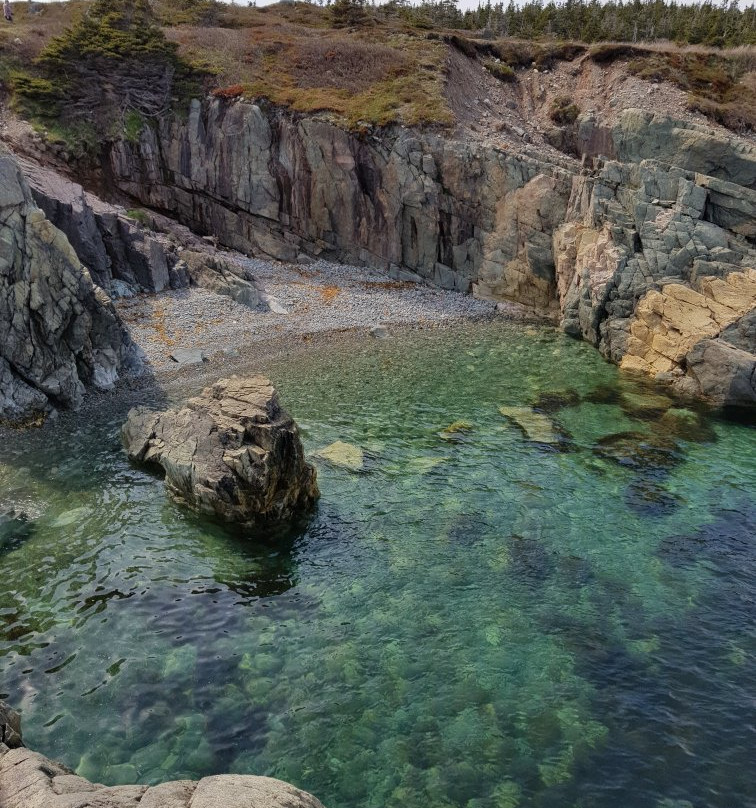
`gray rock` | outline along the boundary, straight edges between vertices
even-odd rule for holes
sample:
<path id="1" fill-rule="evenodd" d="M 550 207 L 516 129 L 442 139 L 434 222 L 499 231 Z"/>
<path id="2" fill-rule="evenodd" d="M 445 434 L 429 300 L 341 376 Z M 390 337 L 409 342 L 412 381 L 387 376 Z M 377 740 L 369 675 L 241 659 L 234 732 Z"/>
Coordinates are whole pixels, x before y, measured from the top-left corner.
<path id="1" fill-rule="evenodd" d="M 258 376 L 246 378 L 233 376 L 205 389 L 200 397 L 189 400 L 183 409 L 156 412 L 143 408 L 132 409 L 121 433 L 130 460 L 163 466 L 166 488 L 174 499 L 200 512 L 216 516 L 226 521 L 246 524 L 287 518 L 311 506 L 319 496 L 314 468 L 306 463 L 296 424 L 281 407 L 275 390 L 267 379 Z"/>
<path id="2" fill-rule="evenodd" d="M 202 349 L 178 348 L 172 351 L 170 358 L 181 366 L 200 364 L 206 360 L 206 357 Z"/>
<path id="3" fill-rule="evenodd" d="M 715 275 L 756 264 L 756 148 L 745 140 L 712 128 L 637 109 L 624 110 L 610 126 L 593 110 L 578 118 L 574 142 L 555 130 L 548 135 L 557 146 L 578 149 L 584 164 L 552 150 L 524 145 L 517 151 L 434 133 L 397 128 L 363 141 L 325 120 L 294 116 L 282 110 L 241 102 L 230 107 L 219 100 L 193 101 L 187 117 L 168 119 L 146 132 L 138 144 L 119 142 L 110 151 L 110 165 L 118 187 L 143 203 L 169 212 L 201 232 L 213 232 L 225 246 L 288 261 L 306 252 L 326 259 L 388 267 L 391 277 L 404 281 L 417 280 L 474 294 L 482 299 L 522 304 L 561 323 L 567 333 L 588 340 L 612 361 L 621 362 L 631 343 L 631 330 L 638 301 L 664 279 L 692 286 L 710 268 Z M 528 139 L 525 130 L 509 124 L 512 134 Z"/>
<path id="4" fill-rule="evenodd" d="M 31 192 L 14 159 L 6 153 L 0 153 L 0 320 L 0 420 L 16 423 L 42 418 L 55 407 L 75 407 L 79 405 L 87 385 L 105 388 L 111 387 L 132 350 L 131 343 L 116 315 L 109 297 L 93 283 L 89 272 L 81 263 L 66 236 L 51 223 L 33 201 Z"/>
<path id="5" fill-rule="evenodd" d="M 218 294 L 227 296 L 239 303 L 250 308 L 256 308 L 260 302 L 260 292 L 251 273 L 240 266 L 225 259 L 219 255 L 184 250 L 181 254 L 181 259 L 187 270 L 193 284 L 203 287 Z"/>
<path id="6" fill-rule="evenodd" d="M 696 344 L 686 357 L 688 374 L 697 383 L 701 395 L 713 403 L 719 405 L 750 407 L 756 406 L 756 355 L 751 351 L 745 351 L 719 339 L 703 340 Z"/>

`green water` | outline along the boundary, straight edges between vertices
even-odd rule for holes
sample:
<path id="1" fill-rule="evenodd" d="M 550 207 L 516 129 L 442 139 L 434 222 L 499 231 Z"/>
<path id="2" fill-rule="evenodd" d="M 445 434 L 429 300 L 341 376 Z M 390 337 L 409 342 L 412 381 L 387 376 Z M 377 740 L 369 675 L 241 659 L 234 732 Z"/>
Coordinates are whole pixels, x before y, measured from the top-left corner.
<path id="1" fill-rule="evenodd" d="M 756 678 L 756 430 L 682 409 L 603 362 L 591 348 L 552 333 L 487 324 L 378 341 L 368 338 L 345 350 L 314 349 L 268 368 L 311 453 L 339 439 L 362 448 L 365 468 L 357 472 L 318 462 L 322 500 L 312 518 L 273 535 L 231 534 L 168 503 L 159 480 L 125 462 L 117 434 L 122 411 L 4 440 L 0 452 L 0 500 L 23 507 L 34 519 L 0 524 L 0 696 L 22 708 L 27 743 L 97 782 L 154 782 L 228 771 L 273 775 L 313 792 L 330 808 L 544 808 L 668 808 L 752 806 Z M 534 441 L 500 406 L 536 414 L 542 442 Z"/>

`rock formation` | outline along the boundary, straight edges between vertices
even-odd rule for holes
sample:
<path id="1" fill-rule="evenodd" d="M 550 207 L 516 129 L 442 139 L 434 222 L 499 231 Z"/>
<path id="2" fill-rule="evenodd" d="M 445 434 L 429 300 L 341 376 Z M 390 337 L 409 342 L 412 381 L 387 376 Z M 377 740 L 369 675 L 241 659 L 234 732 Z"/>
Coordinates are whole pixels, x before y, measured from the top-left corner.
<path id="1" fill-rule="evenodd" d="M 24 747 L 21 737 L 20 717 L 0 701 L 0 807 L 5 808 L 69 808 L 90 806 L 100 808 L 221 808 L 323 808 L 322 804 L 313 796 L 279 780 L 249 775 L 221 775 L 203 778 L 199 781 L 174 781 L 151 787 L 140 785 L 126 785 L 110 787 L 92 783 L 74 774 L 64 766 Z"/>
<path id="2" fill-rule="evenodd" d="M 117 317 L 107 294 L 93 283 L 87 268 L 83 266 L 65 235 L 52 224 L 35 204 L 30 190 L 13 158 L 6 153 L 0 153 L 0 421 L 18 423 L 42 417 L 56 406 L 75 407 L 80 403 L 86 385 L 109 389 L 118 377 L 119 369 L 130 357 L 130 342 Z"/>
<path id="3" fill-rule="evenodd" d="M 588 340 L 614 362 L 639 354 L 636 306 L 645 295 L 673 283 L 694 290 L 707 278 L 721 278 L 756 268 L 756 148 L 746 141 L 700 125 L 637 109 L 625 109 L 609 127 L 588 113 L 579 120 L 576 139 L 583 161 L 525 145 L 513 150 L 394 127 L 360 138 L 324 120 L 299 116 L 244 102 L 215 99 L 192 102 L 189 117 L 144 130 L 138 144 L 119 142 L 110 153 L 114 181 L 124 191 L 239 250 L 292 261 L 300 252 L 387 267 L 396 278 L 425 280 L 482 296 L 525 304 L 558 320 L 569 334 Z M 626 367 L 661 376 L 687 394 L 702 396 L 718 404 L 756 402 L 753 379 L 748 379 L 749 356 L 754 356 L 753 332 L 728 316 L 720 332 L 708 329 L 706 337 L 717 344 L 676 350 L 671 365 L 627 359 Z M 725 350 L 732 372 L 716 382 L 709 364 Z M 726 334 L 740 334 L 736 356 Z M 747 318 L 749 307 L 735 307 Z"/>
<path id="4" fill-rule="evenodd" d="M 219 254 L 215 248 L 165 217 L 153 214 L 148 217 L 156 224 L 156 229 L 148 229 L 121 207 L 107 203 L 57 172 L 28 159 L 19 159 L 23 173 L 30 186 L 35 200 L 51 222 L 65 233 L 79 258 L 89 269 L 95 282 L 113 296 L 143 292 L 159 292 L 169 288 L 176 289 L 191 285 L 202 286 L 252 308 L 261 304 L 260 288 L 251 273 Z"/>
<path id="5" fill-rule="evenodd" d="M 201 396 L 189 400 L 183 409 L 156 412 L 140 407 L 131 411 L 122 431 L 123 440 L 130 460 L 161 466 L 164 470 L 166 487 L 173 498 L 200 512 L 218 517 L 225 521 L 244 524 L 283 519 L 311 506 L 319 495 L 314 467 L 306 463 L 296 424 L 280 405 L 276 391 L 268 380 L 259 376 L 244 378 L 233 376 L 206 388 Z"/>

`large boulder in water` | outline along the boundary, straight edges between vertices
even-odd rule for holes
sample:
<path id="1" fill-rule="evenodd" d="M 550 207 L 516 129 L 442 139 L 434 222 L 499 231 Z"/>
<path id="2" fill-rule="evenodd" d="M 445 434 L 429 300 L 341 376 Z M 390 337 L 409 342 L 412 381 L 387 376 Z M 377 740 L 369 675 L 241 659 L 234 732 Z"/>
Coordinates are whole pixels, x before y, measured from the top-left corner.
<path id="1" fill-rule="evenodd" d="M 261 376 L 233 377 L 219 381 L 188 402 L 183 409 L 157 412 L 141 407 L 131 410 L 121 433 L 130 460 L 161 466 L 165 472 L 165 484 L 173 498 L 200 512 L 219 517 L 225 521 L 247 524 L 287 518 L 312 505 L 319 496 L 315 470 L 306 460 L 295 422 L 280 405 L 277 393 L 269 380 Z"/>

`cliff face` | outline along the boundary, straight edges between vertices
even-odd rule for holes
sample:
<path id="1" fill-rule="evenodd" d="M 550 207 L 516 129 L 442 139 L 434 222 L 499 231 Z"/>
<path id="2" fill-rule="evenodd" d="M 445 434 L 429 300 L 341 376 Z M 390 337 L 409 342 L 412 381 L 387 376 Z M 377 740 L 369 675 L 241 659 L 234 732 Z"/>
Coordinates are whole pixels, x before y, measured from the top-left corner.
<path id="1" fill-rule="evenodd" d="M 575 137 L 584 161 L 524 144 L 515 151 L 478 142 L 398 129 L 359 137 L 321 119 L 297 117 L 244 102 L 193 101 L 187 118 L 144 130 L 137 145 L 121 141 L 111 151 L 110 164 L 117 187 L 144 203 L 159 209 L 241 251 L 293 261 L 301 252 L 386 267 L 399 279 L 426 279 L 443 287 L 525 304 L 557 319 L 567 332 L 588 340 L 614 361 L 676 384 L 680 390 L 720 404 L 756 402 L 753 373 L 754 333 L 740 322 L 754 307 L 751 270 L 756 266 L 756 150 L 745 141 L 658 114 L 629 109 L 609 128 L 589 115 L 581 118 Z M 697 348 L 695 325 L 662 313 L 645 314 L 658 298 L 641 303 L 652 291 L 667 299 L 674 284 L 698 294 L 685 304 L 697 310 L 709 307 L 704 287 L 711 288 L 712 278 L 739 290 L 742 299 L 699 333 L 728 355 L 728 373 L 694 373 L 716 351 Z"/>
<path id="2" fill-rule="evenodd" d="M 129 355 L 130 343 L 115 314 L 109 298 L 93 281 L 63 233 L 53 226 L 34 202 L 29 188 L 16 163 L 9 155 L 0 153 L 0 422 L 23 422 L 43 416 L 56 406 L 74 407 L 79 404 L 86 384 L 108 389 L 117 378 L 119 369 Z"/>
<path id="3" fill-rule="evenodd" d="M 569 160 L 544 163 L 528 155 L 508 153 L 402 129 L 376 136 L 357 137 L 320 119 L 294 117 L 248 104 L 216 101 L 193 102 L 187 121 L 170 120 L 158 130 L 145 129 L 138 145 L 121 142 L 111 152 L 112 171 L 118 188 L 239 250 L 292 261 L 301 252 L 347 261 L 394 267 L 394 274 L 413 273 L 445 287 L 468 291 L 475 282 L 483 292 L 521 299 L 542 310 L 555 307 L 552 233 L 564 217 L 573 178 Z"/>

